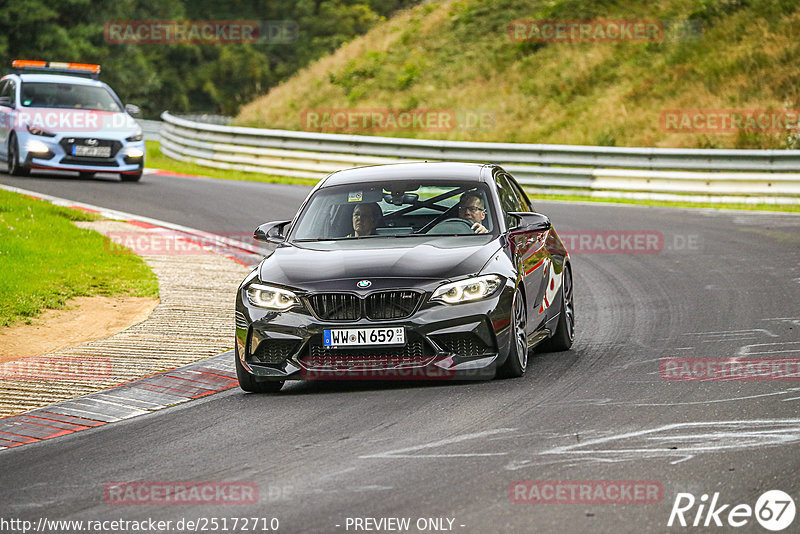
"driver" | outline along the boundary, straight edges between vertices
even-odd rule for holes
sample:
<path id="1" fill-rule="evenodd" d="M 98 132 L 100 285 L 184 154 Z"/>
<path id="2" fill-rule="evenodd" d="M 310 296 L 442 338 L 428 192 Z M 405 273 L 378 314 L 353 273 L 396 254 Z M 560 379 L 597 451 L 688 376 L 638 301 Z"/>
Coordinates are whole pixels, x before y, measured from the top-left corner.
<path id="1" fill-rule="evenodd" d="M 486 212 L 483 201 L 480 194 L 474 191 L 468 191 L 461 196 L 458 208 L 458 216 L 471 224 L 471 229 L 477 234 L 481 234 L 488 233 L 488 230 L 482 223 L 486 216 Z"/>
<path id="2" fill-rule="evenodd" d="M 374 234 L 375 229 L 383 214 L 380 207 L 377 203 L 373 203 L 360 204 L 356 205 L 353 211 L 352 220 L 354 233 L 346 237 L 357 237 Z"/>

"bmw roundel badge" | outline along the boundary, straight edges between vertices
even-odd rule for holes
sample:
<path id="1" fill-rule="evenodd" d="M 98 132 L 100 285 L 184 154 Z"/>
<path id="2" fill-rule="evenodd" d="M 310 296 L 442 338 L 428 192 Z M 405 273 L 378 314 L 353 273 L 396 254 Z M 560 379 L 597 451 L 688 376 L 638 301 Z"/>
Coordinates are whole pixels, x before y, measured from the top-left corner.
<path id="1" fill-rule="evenodd" d="M 358 282 L 357 285 L 360 288 L 367 288 L 371 286 L 371 281 L 369 280 L 362 280 Z"/>

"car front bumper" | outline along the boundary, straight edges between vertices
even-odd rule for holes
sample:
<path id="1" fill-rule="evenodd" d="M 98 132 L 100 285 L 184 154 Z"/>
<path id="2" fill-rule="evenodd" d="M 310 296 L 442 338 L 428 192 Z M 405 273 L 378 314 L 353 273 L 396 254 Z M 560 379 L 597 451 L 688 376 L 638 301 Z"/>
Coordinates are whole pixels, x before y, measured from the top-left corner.
<path id="1" fill-rule="evenodd" d="M 114 150 L 111 156 L 107 158 L 101 158 L 77 157 L 67 153 L 64 147 L 65 134 L 58 134 L 54 137 L 46 137 L 18 131 L 20 154 L 25 166 L 32 169 L 40 169 L 85 172 L 100 172 L 134 174 L 141 173 L 144 167 L 144 154 L 146 150 L 144 141 L 130 141 L 114 136 L 97 135 L 106 142 L 113 143 Z M 29 148 L 31 140 L 38 146 L 42 144 L 48 148 L 48 152 L 32 151 Z M 143 152 L 141 157 L 131 157 L 128 153 L 129 148 Z"/>
<path id="2" fill-rule="evenodd" d="M 236 309 L 236 355 L 244 369 L 261 380 L 408 380 L 491 379 L 509 352 L 511 303 L 513 296 L 513 286 L 506 285 L 491 297 L 480 301 L 453 305 L 427 302 L 429 292 L 424 297 L 425 301 L 414 314 L 403 320 L 320 321 L 305 308 L 296 308 L 282 313 L 253 307 L 244 301 L 240 289 Z M 324 329 L 391 327 L 405 327 L 407 341 L 404 347 L 367 347 L 327 349 L 321 345 Z"/>

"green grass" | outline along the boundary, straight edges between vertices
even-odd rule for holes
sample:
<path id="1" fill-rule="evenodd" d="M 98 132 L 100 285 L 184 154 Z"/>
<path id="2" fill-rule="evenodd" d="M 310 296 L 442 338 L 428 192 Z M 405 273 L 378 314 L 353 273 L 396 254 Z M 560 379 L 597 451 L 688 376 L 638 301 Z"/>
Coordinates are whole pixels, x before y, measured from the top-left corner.
<path id="1" fill-rule="evenodd" d="M 146 141 L 147 150 L 146 159 L 146 167 L 182 174 L 202 176 L 221 179 L 252 181 L 308 185 L 315 185 L 317 180 L 277 176 L 233 170 L 218 169 L 204 166 L 189 162 L 175 160 L 163 154 L 160 149 L 160 143 L 156 141 Z"/>
<path id="2" fill-rule="evenodd" d="M 559 201 L 585 201 L 603 203 L 612 203 L 651 206 L 668 207 L 697 208 L 731 209 L 738 210 L 788 212 L 800 213 L 800 205 L 778 204 L 719 203 L 682 201 L 672 201 L 617 198 L 600 198 L 578 193 L 573 195 L 541 193 L 535 189 L 526 188 L 527 193 L 532 202 L 552 200 Z"/>
<path id="3" fill-rule="evenodd" d="M 158 297 L 158 284 L 155 276 L 142 259 L 126 250 L 110 252 L 109 239 L 94 231 L 78 228 L 72 221 L 97 220 L 97 216 L 81 211 L 57 206 L 18 194 L 0 190 L 0 307 L 0 328 L 22 320 L 27 322 L 47 308 L 63 308 L 67 300 L 74 297 L 100 295 L 107 296 L 120 295 Z"/>

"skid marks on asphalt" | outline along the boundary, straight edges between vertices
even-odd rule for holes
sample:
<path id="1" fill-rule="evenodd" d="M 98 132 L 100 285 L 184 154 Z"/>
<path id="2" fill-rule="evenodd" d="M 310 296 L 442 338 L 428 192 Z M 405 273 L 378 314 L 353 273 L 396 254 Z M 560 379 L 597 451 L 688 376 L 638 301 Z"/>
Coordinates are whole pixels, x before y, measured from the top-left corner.
<path id="1" fill-rule="evenodd" d="M 486 438 L 500 434 L 516 432 L 516 428 L 500 428 L 481 432 L 464 434 L 448 438 L 420 444 L 408 447 L 386 451 L 378 453 L 360 456 L 361 459 L 378 458 L 388 459 L 405 458 L 454 458 L 500 456 L 508 454 L 508 452 L 453 452 L 453 445 L 464 442 L 471 441 L 483 442 Z M 434 449 L 440 452 L 417 453 L 421 451 Z M 446 452 L 442 452 L 440 448 L 446 448 Z"/>
<path id="2" fill-rule="evenodd" d="M 504 464 L 506 470 L 517 470 L 529 467 L 557 464 L 615 463 L 649 459 L 663 459 L 672 464 L 682 463 L 703 454 L 788 445 L 796 446 L 800 441 L 800 419 L 757 419 L 752 420 L 695 421 L 669 424 L 622 433 L 590 432 L 590 439 L 580 435 L 549 435 L 563 443 L 532 453 L 532 457 L 511 459 Z M 534 435 L 522 433 L 512 428 L 501 428 L 476 433 L 464 434 L 444 439 L 367 455 L 361 455 L 359 459 L 459 459 L 481 457 L 505 457 L 511 455 L 520 440 Z M 469 447 L 454 452 L 453 445 L 468 443 Z M 535 435 L 541 439 L 541 433 Z"/>
<path id="3" fill-rule="evenodd" d="M 800 397 L 793 396 L 800 393 L 800 387 L 791 387 L 780 390 L 761 393 L 757 393 L 746 395 L 740 395 L 693 401 L 668 401 L 662 402 L 627 400 L 606 398 L 569 399 L 552 403 L 551 406 L 558 407 L 595 406 L 599 407 L 608 406 L 651 407 L 666 407 L 689 406 L 697 405 L 701 406 L 758 399 L 771 397 L 790 396 L 789 398 L 784 398 L 776 399 L 782 402 L 798 400 Z"/>
<path id="4" fill-rule="evenodd" d="M 648 429 L 612 435 L 572 444 L 558 446 L 539 452 L 534 459 L 516 459 L 506 464 L 505 468 L 511 470 L 556 463 L 614 463 L 657 458 L 668 460 L 672 464 L 682 463 L 702 454 L 739 450 L 753 450 L 760 447 L 791 445 L 800 442 L 800 419 L 767 419 L 676 423 Z"/>
<path id="5" fill-rule="evenodd" d="M 736 341 L 746 339 L 756 339 L 761 336 L 776 337 L 780 337 L 766 329 L 743 329 L 739 330 L 733 330 L 702 332 L 690 332 L 682 334 L 685 336 L 697 336 L 700 341 L 704 343 L 716 343 L 720 341 Z"/>
<path id="6" fill-rule="evenodd" d="M 677 340 L 681 346 L 669 348 L 668 344 L 676 342 L 675 338 L 656 338 L 652 346 L 646 347 L 648 351 L 657 353 L 670 353 L 670 357 L 703 358 L 701 357 L 726 358 L 735 361 L 742 357 L 773 357 L 800 356 L 800 341 L 777 341 L 778 339 L 797 338 L 796 326 L 800 324 L 800 317 L 778 317 L 761 319 L 767 322 L 770 328 L 743 328 L 715 331 L 685 332 L 680 334 Z M 659 356 L 654 358 L 633 359 L 622 364 L 620 370 L 638 366 L 646 366 L 645 375 L 660 375 L 659 365 L 664 357 Z M 674 354 L 680 351 L 680 355 Z"/>

